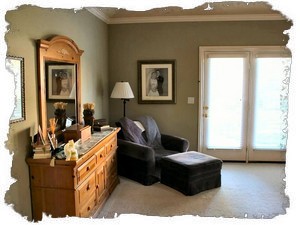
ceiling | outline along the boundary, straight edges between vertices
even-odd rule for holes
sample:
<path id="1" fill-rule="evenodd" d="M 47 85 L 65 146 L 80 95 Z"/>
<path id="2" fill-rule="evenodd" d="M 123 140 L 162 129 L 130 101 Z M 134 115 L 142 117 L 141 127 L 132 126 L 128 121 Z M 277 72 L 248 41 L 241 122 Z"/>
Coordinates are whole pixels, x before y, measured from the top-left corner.
<path id="1" fill-rule="evenodd" d="M 225 21 L 258 20 L 283 20 L 288 19 L 278 11 L 273 9 L 271 5 L 265 2 L 214 2 L 210 3 L 204 3 L 203 5 L 190 9 L 184 9 L 180 7 L 173 6 L 160 8 L 154 8 L 150 10 L 142 11 L 135 11 L 122 8 L 98 7 L 87 7 L 86 9 L 93 14 L 108 24 L 138 23 L 168 22 L 180 22 L 203 21 Z"/>

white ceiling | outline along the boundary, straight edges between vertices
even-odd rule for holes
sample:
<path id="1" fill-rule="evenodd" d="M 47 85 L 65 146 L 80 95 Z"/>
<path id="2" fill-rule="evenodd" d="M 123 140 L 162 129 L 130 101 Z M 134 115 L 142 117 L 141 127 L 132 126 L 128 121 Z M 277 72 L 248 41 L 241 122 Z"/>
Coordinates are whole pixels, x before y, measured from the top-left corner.
<path id="1" fill-rule="evenodd" d="M 180 7 L 173 6 L 153 9 L 145 11 L 134 11 L 121 8 L 97 7 L 87 7 L 87 10 L 108 24 L 138 23 L 167 22 L 180 22 L 203 21 L 230 21 L 253 20 L 283 20 L 288 19 L 277 10 L 273 10 L 271 5 L 265 2 L 213 2 L 211 3 L 204 3 L 203 5 L 190 9 L 184 9 Z"/>

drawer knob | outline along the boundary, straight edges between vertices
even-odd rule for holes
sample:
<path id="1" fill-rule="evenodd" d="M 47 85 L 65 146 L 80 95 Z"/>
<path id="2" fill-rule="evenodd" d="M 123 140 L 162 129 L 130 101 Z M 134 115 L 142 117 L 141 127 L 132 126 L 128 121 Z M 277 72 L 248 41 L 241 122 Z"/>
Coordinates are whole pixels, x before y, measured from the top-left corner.
<path id="1" fill-rule="evenodd" d="M 91 209 L 89 205 L 87 209 L 89 211 Z"/>
<path id="2" fill-rule="evenodd" d="M 35 179 L 35 177 L 33 176 L 30 177 L 33 179 Z"/>
<path id="3" fill-rule="evenodd" d="M 89 171 L 90 169 L 89 165 L 88 167 L 87 165 L 86 171 Z"/>
<path id="4" fill-rule="evenodd" d="M 104 155 L 100 154 L 100 158 L 104 157 L 102 156 Z"/>
<path id="5" fill-rule="evenodd" d="M 87 191 L 90 190 L 90 185 L 88 184 L 86 189 Z"/>

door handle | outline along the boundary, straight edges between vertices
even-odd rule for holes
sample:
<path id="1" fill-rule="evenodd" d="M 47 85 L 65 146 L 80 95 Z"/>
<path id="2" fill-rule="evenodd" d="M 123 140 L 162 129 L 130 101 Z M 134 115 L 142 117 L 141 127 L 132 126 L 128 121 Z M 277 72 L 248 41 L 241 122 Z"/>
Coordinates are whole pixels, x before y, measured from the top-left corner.
<path id="1" fill-rule="evenodd" d="M 209 107 L 207 106 L 203 106 L 204 114 L 203 112 L 203 117 L 206 118 L 208 117 L 207 109 L 208 111 Z"/>

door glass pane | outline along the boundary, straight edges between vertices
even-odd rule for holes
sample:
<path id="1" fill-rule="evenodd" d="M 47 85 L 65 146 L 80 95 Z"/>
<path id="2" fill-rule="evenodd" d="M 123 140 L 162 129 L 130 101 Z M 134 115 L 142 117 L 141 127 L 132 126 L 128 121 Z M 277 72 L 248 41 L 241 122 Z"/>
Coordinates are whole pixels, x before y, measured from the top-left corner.
<path id="1" fill-rule="evenodd" d="M 242 131 L 243 129 L 243 98 L 244 76 L 244 58 L 208 58 L 207 77 L 207 103 L 208 109 L 204 112 L 207 112 L 206 125 L 207 130 L 206 137 L 206 147 L 209 149 L 241 149 L 243 141 Z"/>
<path id="2" fill-rule="evenodd" d="M 286 148 L 288 129 L 287 119 L 288 117 L 288 91 L 290 71 L 291 59 L 289 58 L 257 58 L 256 61 L 254 101 L 254 118 L 253 141 L 253 148 L 259 150 L 259 149 L 268 150 L 280 150 Z"/>

